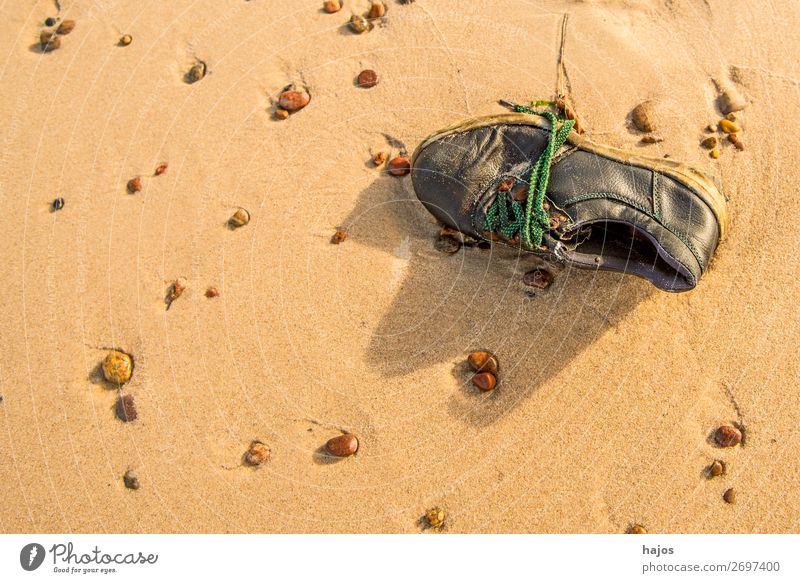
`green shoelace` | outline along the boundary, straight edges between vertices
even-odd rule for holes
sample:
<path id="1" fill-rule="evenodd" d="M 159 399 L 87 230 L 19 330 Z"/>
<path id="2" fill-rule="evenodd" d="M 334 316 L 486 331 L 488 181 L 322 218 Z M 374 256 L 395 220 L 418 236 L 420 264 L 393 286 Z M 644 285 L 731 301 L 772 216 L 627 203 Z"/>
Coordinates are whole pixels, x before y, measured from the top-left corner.
<path id="1" fill-rule="evenodd" d="M 545 194 L 549 183 L 551 162 L 554 156 L 565 142 L 575 122 L 571 120 L 565 120 L 548 111 L 538 112 L 525 106 L 517 105 L 512 109 L 516 112 L 542 116 L 550 122 L 551 128 L 546 148 L 536 161 L 531 172 L 527 200 L 523 202 L 514 200 L 504 192 L 499 193 L 487 211 L 484 226 L 485 230 L 496 232 L 507 238 L 512 238 L 519 232 L 524 247 L 529 250 L 540 250 L 545 231 L 549 230 L 550 218 L 544 207 Z"/>

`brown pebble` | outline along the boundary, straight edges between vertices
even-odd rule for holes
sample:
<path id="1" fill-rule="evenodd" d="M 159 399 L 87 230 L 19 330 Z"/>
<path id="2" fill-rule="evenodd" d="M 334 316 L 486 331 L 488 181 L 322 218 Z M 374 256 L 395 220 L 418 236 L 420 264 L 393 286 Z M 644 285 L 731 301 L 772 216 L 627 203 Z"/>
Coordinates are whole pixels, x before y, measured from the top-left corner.
<path id="1" fill-rule="evenodd" d="M 720 460 L 715 460 L 708 468 L 708 474 L 710 478 L 718 477 L 724 474 L 726 467 L 724 462 Z"/>
<path id="2" fill-rule="evenodd" d="M 129 394 L 118 397 L 116 404 L 116 414 L 119 419 L 124 422 L 129 422 L 137 419 L 138 415 L 133 396 Z"/>
<path id="3" fill-rule="evenodd" d="M 330 242 L 333 244 L 339 244 L 346 240 L 349 235 L 348 231 L 341 229 L 339 229 L 334 232 Z"/>
<path id="4" fill-rule="evenodd" d="M 528 286 L 534 287 L 540 289 L 546 289 L 550 287 L 554 280 L 554 276 L 550 272 L 543 269 L 536 268 L 527 272 L 523 276 L 523 283 Z"/>
<path id="5" fill-rule="evenodd" d="M 389 161 L 388 166 L 389 170 L 387 171 L 393 176 L 400 177 L 409 174 L 411 170 L 411 164 L 409 160 L 406 156 L 398 156 Z"/>
<path id="6" fill-rule="evenodd" d="M 744 145 L 738 136 L 738 134 L 732 133 L 733 134 L 728 134 L 728 139 L 736 148 L 737 149 L 741 151 L 744 150 Z"/>
<path id="7" fill-rule="evenodd" d="M 155 176 L 159 176 L 163 174 L 167 171 L 168 167 L 168 164 L 164 163 L 163 163 L 156 168 L 154 174 Z"/>
<path id="8" fill-rule="evenodd" d="M 138 490 L 140 487 L 140 483 L 137 475 L 134 470 L 130 469 L 124 474 L 123 478 L 124 484 L 126 488 L 134 490 Z"/>
<path id="9" fill-rule="evenodd" d="M 742 439 L 742 434 L 740 430 L 732 425 L 728 425 L 727 424 L 719 427 L 715 432 L 714 438 L 717 444 L 721 447 L 733 447 L 739 445 Z"/>
<path id="10" fill-rule="evenodd" d="M 386 162 L 388 156 L 384 151 L 380 151 L 372 154 L 372 161 L 375 166 L 380 166 Z"/>
<path id="11" fill-rule="evenodd" d="M 647 144 L 651 144 L 663 142 L 665 138 L 652 134 L 641 137 L 641 142 Z"/>
<path id="12" fill-rule="evenodd" d="M 270 447 L 259 441 L 253 441 L 245 454 L 244 459 L 245 463 L 250 466 L 258 466 L 267 461 L 270 455 Z"/>
<path id="13" fill-rule="evenodd" d="M 487 392 L 492 391 L 496 387 L 497 381 L 495 375 L 489 372 L 479 372 L 472 377 L 472 383 L 482 392 Z"/>
<path id="14" fill-rule="evenodd" d="M 278 108 L 277 108 L 274 113 L 275 118 L 280 120 L 284 120 L 288 118 L 290 114 L 286 109 Z"/>
<path id="15" fill-rule="evenodd" d="M 499 362 L 496 356 L 492 353 L 488 351 L 477 351 L 469 354 L 467 361 L 472 370 L 478 372 L 489 372 L 493 374 L 497 374 L 499 367 Z"/>
<path id="16" fill-rule="evenodd" d="M 192 66 L 188 73 L 188 82 L 193 83 L 198 82 L 204 78 L 207 72 L 207 67 L 205 63 L 201 61 L 199 61 Z"/>
<path id="17" fill-rule="evenodd" d="M 121 37 L 119 41 L 119 45 L 122 46 L 127 46 L 131 44 L 132 42 L 132 36 L 127 34 Z"/>
<path id="18" fill-rule="evenodd" d="M 165 298 L 165 302 L 167 305 L 167 309 L 169 309 L 172 303 L 182 295 L 186 288 L 187 283 L 184 278 L 178 278 L 168 287 Z"/>
<path id="19" fill-rule="evenodd" d="M 372 4 L 368 14 L 368 18 L 372 19 L 379 18 L 384 16 L 386 12 L 386 7 L 383 1 L 377 0 L 373 0 Z"/>
<path id="20" fill-rule="evenodd" d="M 357 78 L 357 85 L 364 88 L 372 88 L 378 84 L 378 77 L 376 71 L 369 69 L 367 69 L 360 72 Z"/>
<path id="21" fill-rule="evenodd" d="M 716 147 L 718 143 L 718 140 L 716 136 L 710 136 L 701 141 L 701 145 L 702 147 L 710 150 Z"/>
<path id="22" fill-rule="evenodd" d="M 325 446 L 326 451 L 331 455 L 337 457 L 347 457 L 356 453 L 359 446 L 358 440 L 354 434 L 343 434 L 328 440 Z"/>
<path id="23" fill-rule="evenodd" d="M 206 289 L 205 296 L 208 298 L 214 298 L 219 296 L 220 292 L 218 288 L 214 286 L 211 286 Z"/>
<path id="24" fill-rule="evenodd" d="M 111 350 L 105 358 L 102 365 L 102 369 L 104 377 L 108 382 L 118 385 L 122 385 L 129 381 L 132 375 L 134 365 L 132 357 L 124 352 L 116 350 Z"/>
<path id="25" fill-rule="evenodd" d="M 133 194 L 142 190 L 142 182 L 140 177 L 136 177 L 132 179 L 127 183 L 127 189 L 130 194 Z"/>
<path id="26" fill-rule="evenodd" d="M 244 226 L 248 224 L 250 220 L 250 214 L 246 209 L 240 208 L 229 218 L 228 224 L 233 228 L 238 228 Z"/>
<path id="27" fill-rule="evenodd" d="M 726 503 L 730 504 L 734 504 L 736 501 L 736 493 L 733 488 L 728 488 L 723 494 L 723 499 Z"/>
<path id="28" fill-rule="evenodd" d="M 656 128 L 654 119 L 653 102 L 651 101 L 645 101 L 634 108 L 631 113 L 633 123 L 637 129 L 643 132 L 653 132 Z"/>
<path id="29" fill-rule="evenodd" d="M 280 108 L 284 109 L 290 112 L 295 112 L 305 107 L 310 101 L 310 95 L 304 90 L 291 89 L 281 93 L 278 101 Z"/>
<path id="30" fill-rule="evenodd" d="M 76 22 L 73 20 L 65 20 L 57 27 L 56 32 L 60 35 L 66 35 L 72 32 L 76 26 Z"/>
<path id="31" fill-rule="evenodd" d="M 637 524 L 635 524 L 628 529 L 627 533 L 630 534 L 647 534 L 647 530 L 641 525 Z"/>
<path id="32" fill-rule="evenodd" d="M 438 507 L 434 507 L 426 510 L 425 515 L 425 519 L 429 527 L 434 528 L 439 528 L 443 526 L 445 521 L 445 514 L 443 510 Z"/>
<path id="33" fill-rule="evenodd" d="M 342 3 L 338 0 L 326 0 L 323 4 L 323 8 L 326 12 L 330 14 L 338 12 L 342 7 Z"/>
<path id="34" fill-rule="evenodd" d="M 57 49 L 61 46 L 61 40 L 56 34 L 51 31 L 43 31 L 40 35 L 40 47 L 43 52 L 50 52 Z"/>
<path id="35" fill-rule="evenodd" d="M 368 30 L 369 24 L 367 20 L 363 15 L 353 14 L 350 20 L 349 25 L 350 27 L 355 33 L 360 34 Z"/>

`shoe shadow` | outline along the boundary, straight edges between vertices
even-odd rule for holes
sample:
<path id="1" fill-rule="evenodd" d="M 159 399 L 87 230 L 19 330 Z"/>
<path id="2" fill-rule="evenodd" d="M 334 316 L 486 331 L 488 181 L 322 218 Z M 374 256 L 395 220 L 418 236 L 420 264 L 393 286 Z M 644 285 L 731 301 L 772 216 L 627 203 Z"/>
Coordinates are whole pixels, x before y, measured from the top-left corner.
<path id="1" fill-rule="evenodd" d="M 343 226 L 352 234 L 348 244 L 366 245 L 394 256 L 389 289 L 395 294 L 390 308 L 385 312 L 371 334 L 365 361 L 388 377 L 401 376 L 442 363 L 452 363 L 448 368 L 461 387 L 446 399 L 449 415 L 475 426 L 486 427 L 507 414 L 578 357 L 594 341 L 617 324 L 653 291 L 648 282 L 623 274 L 548 267 L 556 276 L 552 287 L 543 291 L 524 286 L 521 276 L 528 270 L 547 265 L 537 258 L 496 244 L 487 249 L 463 246 L 456 254 L 446 255 L 434 247 L 440 227 L 414 195 L 409 176 L 401 179 L 383 174 L 363 191 Z M 498 388 L 487 394 L 480 394 L 470 381 L 471 374 L 464 361 L 469 352 L 480 349 L 493 351 L 501 361 Z"/>

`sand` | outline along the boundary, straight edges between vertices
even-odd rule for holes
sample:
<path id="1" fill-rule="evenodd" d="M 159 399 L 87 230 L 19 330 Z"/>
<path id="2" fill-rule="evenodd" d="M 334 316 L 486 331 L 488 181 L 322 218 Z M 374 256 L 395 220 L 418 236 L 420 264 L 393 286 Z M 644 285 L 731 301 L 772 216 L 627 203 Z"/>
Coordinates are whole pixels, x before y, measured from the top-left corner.
<path id="1" fill-rule="evenodd" d="M 799 150 L 793 125 L 800 116 L 800 9 L 795 1 L 645 0 L 445 2 L 390 3 L 385 23 L 357 36 L 345 28 L 352 9 L 367 10 L 367 1 L 348 0 L 342 12 L 328 16 L 315 1 L 176 0 L 171 2 L 62 1 L 62 16 L 78 23 L 57 51 L 43 55 L 35 47 L 44 18 L 56 15 L 53 1 L 0 3 L 0 216 L 4 217 L 0 258 L 0 466 L 1 532 L 421 532 L 418 520 L 431 505 L 446 510 L 446 532 L 623 532 L 635 522 L 654 532 L 797 532 L 800 520 L 798 316 Z M 393 178 L 370 164 L 370 151 L 412 149 L 429 133 L 466 116 L 501 112 L 496 99 L 552 98 L 563 13 L 570 13 L 565 59 L 576 107 L 593 141 L 686 161 L 719 176 L 733 214 L 729 236 L 697 290 L 673 296 L 624 275 L 560 269 L 553 287 L 530 298 L 520 276 L 539 263 L 508 251 L 467 249 L 449 257 L 433 249 L 438 227 L 414 197 L 409 178 Z M 718 119 L 713 79 L 730 79 L 751 104 L 742 116 L 744 152 L 726 146 L 716 162 L 699 145 L 705 125 Z M 125 391 L 135 396 L 139 418 L 125 425 L 114 416 L 115 393 L 96 374 L 109 346 L 133 353 L 137 367 Z M 499 389 L 482 396 L 469 384 L 465 355 L 482 347 L 498 353 L 503 372 Z M 625 118 L 645 98 L 659 102 L 659 144 L 642 146 Z M 272 101 L 288 83 L 306 84 L 313 95 L 310 105 L 284 122 L 272 119 Z M 317 450 L 343 428 L 361 438 L 357 455 L 331 464 Z M 717 450 L 708 437 L 720 423 L 735 421 L 746 426 L 745 446 Z M 253 439 L 270 445 L 271 459 L 259 468 L 242 467 L 242 456 Z M 188 290 L 165 311 L 164 292 L 177 277 L 187 278 Z M 251 211 L 251 224 L 232 232 L 224 224 L 239 205 Z M 207 62 L 208 75 L 191 86 L 182 79 L 197 58 Z M 353 79 L 365 67 L 379 72 L 376 88 L 357 88 Z M 703 469 L 717 457 L 727 463 L 727 475 L 708 481 Z M 134 467 L 141 489 L 126 490 L 121 476 Z M 339 225 L 351 234 L 340 246 L 328 242 Z M 141 175 L 142 191 L 130 196 L 125 183 Z M 736 505 L 721 501 L 728 486 L 737 489 Z M 64 209 L 49 212 L 54 197 L 64 196 Z M 125 32 L 134 36 L 130 47 L 115 45 Z M 219 298 L 204 297 L 210 285 L 220 288 Z"/>

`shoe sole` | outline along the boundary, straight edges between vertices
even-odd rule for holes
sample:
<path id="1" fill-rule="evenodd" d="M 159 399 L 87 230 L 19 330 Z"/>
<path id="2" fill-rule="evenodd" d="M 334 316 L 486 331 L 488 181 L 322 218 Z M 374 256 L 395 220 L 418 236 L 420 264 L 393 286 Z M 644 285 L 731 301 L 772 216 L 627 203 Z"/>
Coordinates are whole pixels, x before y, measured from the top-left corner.
<path id="1" fill-rule="evenodd" d="M 725 197 L 712 178 L 700 171 L 683 163 L 663 158 L 654 158 L 611 147 L 596 144 L 572 130 L 567 139 L 567 143 L 589 152 L 629 165 L 657 171 L 675 179 L 688 187 L 700 197 L 711 209 L 717 220 L 720 232 L 719 243 L 727 236 L 729 217 Z M 424 139 L 416 149 L 412 157 L 412 168 L 418 154 L 431 143 L 451 135 L 495 124 L 524 125 L 550 130 L 550 123 L 545 117 L 529 114 L 515 112 L 475 117 L 467 119 L 438 130 Z"/>

